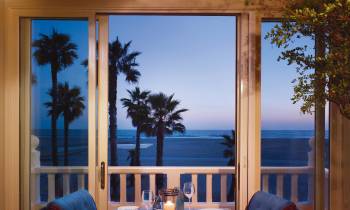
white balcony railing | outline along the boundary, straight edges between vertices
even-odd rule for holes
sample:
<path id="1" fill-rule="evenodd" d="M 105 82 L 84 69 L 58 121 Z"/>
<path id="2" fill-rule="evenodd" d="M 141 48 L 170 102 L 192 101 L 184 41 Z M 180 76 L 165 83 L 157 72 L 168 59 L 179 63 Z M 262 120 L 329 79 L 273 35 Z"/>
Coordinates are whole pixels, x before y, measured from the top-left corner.
<path id="1" fill-rule="evenodd" d="M 193 206 L 198 207 L 210 207 L 233 208 L 234 202 L 227 202 L 227 179 L 229 175 L 235 175 L 235 167 L 146 167 L 108 167 L 108 174 L 109 178 L 113 174 L 119 174 L 120 180 L 119 184 L 120 190 L 120 202 L 113 202 L 109 198 L 109 206 L 112 208 L 122 205 L 128 205 L 132 203 L 140 204 L 141 200 L 141 193 L 142 175 L 148 177 L 149 188 L 154 191 L 156 187 L 155 180 L 156 174 L 163 174 L 166 178 L 168 187 L 180 186 L 180 177 L 183 175 L 190 175 L 193 183 L 197 189 L 198 185 L 198 176 L 203 175 L 206 177 L 205 182 L 205 191 L 205 201 L 199 202 L 196 193 L 193 198 Z M 77 185 L 78 189 L 82 189 L 86 184 L 85 176 L 88 172 L 87 167 L 57 167 L 43 166 L 32 169 L 31 183 L 32 195 L 32 206 L 37 209 L 43 206 L 47 201 L 42 201 L 40 191 L 40 175 L 44 174 L 47 175 L 47 186 L 48 202 L 55 198 L 55 175 L 59 174 L 63 176 L 62 189 L 64 195 L 70 193 L 70 182 L 72 174 L 77 176 Z M 298 204 L 300 208 L 311 203 L 312 195 L 312 183 L 308 180 L 308 191 L 309 195 L 307 200 L 299 201 L 298 179 L 303 175 L 312 175 L 313 168 L 307 166 L 303 167 L 262 167 L 262 190 L 276 192 L 276 195 L 283 196 L 285 184 L 284 185 L 285 176 L 291 177 L 290 191 L 291 199 Z M 126 196 L 127 192 L 127 175 L 134 175 L 134 202 L 127 202 Z M 220 175 L 220 202 L 213 202 L 213 175 Z M 276 180 L 275 189 L 269 189 L 269 176 L 275 176 Z M 328 169 L 325 174 L 328 176 Z"/>
<path id="2" fill-rule="evenodd" d="M 190 175 L 191 179 L 195 186 L 195 189 L 198 189 L 198 176 L 203 174 L 206 178 L 205 190 L 206 194 L 206 202 L 198 202 L 198 197 L 196 192 L 192 198 L 193 206 L 223 207 L 232 207 L 235 203 L 227 201 L 227 176 L 235 174 L 235 167 L 109 167 L 108 171 L 108 175 L 116 174 L 120 174 L 120 202 L 110 202 L 110 205 L 117 206 L 126 204 L 126 179 L 127 175 L 134 175 L 135 179 L 134 184 L 134 197 L 135 199 L 133 203 L 140 204 L 141 202 L 141 175 L 146 175 L 149 180 L 149 187 L 154 193 L 156 188 L 156 174 L 162 174 L 166 177 L 167 183 L 167 188 L 180 187 L 180 177 L 183 175 Z M 213 202 L 213 175 L 217 175 L 216 174 L 220 176 L 220 202 Z"/>

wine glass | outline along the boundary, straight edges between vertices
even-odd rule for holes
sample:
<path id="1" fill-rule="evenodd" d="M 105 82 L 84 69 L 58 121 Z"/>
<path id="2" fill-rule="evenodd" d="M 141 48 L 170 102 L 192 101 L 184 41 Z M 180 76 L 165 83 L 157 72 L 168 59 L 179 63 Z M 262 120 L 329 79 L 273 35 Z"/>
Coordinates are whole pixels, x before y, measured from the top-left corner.
<path id="1" fill-rule="evenodd" d="M 184 182 L 183 191 L 184 195 L 189 199 L 190 205 L 191 203 L 191 199 L 193 195 L 195 192 L 195 188 L 193 183 L 191 182 L 186 182 L 185 184 Z"/>
<path id="2" fill-rule="evenodd" d="M 148 208 L 152 207 L 152 205 L 154 201 L 154 195 L 152 191 L 148 190 L 143 190 L 142 193 L 142 201 L 146 208 L 146 209 L 150 209 Z"/>
<path id="3" fill-rule="evenodd" d="M 154 204 L 153 205 L 153 209 L 158 210 L 162 210 L 163 208 L 162 204 L 162 200 L 161 196 L 155 196 Z"/>

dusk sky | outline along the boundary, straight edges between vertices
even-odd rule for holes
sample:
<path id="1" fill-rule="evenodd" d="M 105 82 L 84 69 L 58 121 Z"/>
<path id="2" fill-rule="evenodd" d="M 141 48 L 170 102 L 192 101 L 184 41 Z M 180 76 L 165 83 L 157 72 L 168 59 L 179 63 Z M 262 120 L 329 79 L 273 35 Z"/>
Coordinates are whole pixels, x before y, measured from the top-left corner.
<path id="1" fill-rule="evenodd" d="M 215 129 L 226 130 L 234 128 L 235 108 L 235 61 L 236 45 L 235 41 L 236 25 L 235 17 L 207 16 L 196 17 L 192 16 L 110 16 L 110 42 L 118 36 L 122 43 L 132 40 L 131 49 L 142 52 L 137 61 L 140 65 L 138 69 L 142 75 L 138 84 L 139 87 L 156 93 L 161 91 L 167 94 L 175 93 L 175 98 L 181 101 L 179 108 L 186 108 L 190 110 L 184 114 L 184 123 L 188 129 Z M 268 41 L 262 39 L 262 129 L 313 129 L 313 120 L 311 116 L 304 116 L 300 113 L 298 105 L 293 105 L 290 100 L 293 91 L 291 82 L 296 74 L 292 67 L 288 67 L 284 62 L 278 63 L 276 60 L 279 54 L 280 50 L 270 45 Z M 87 57 L 88 47 L 88 26 L 87 21 L 42 20 L 34 20 L 32 34 L 33 40 L 37 39 L 39 33 L 49 34 L 54 27 L 59 32 L 69 34 L 73 42 L 77 44 L 79 57 L 72 66 L 58 74 L 59 82 L 68 81 L 71 86 L 80 86 L 87 105 L 87 71 L 80 63 Z M 33 87 L 32 106 L 32 119 L 34 129 L 50 128 L 50 121 L 43 103 L 49 101 L 48 90 L 51 86 L 51 80 L 49 66 L 39 67 L 33 59 L 33 72 L 37 77 L 38 83 Z M 120 104 L 119 99 L 127 96 L 126 90 L 136 87 L 125 82 L 124 77 L 120 75 L 118 89 L 118 129 L 132 129 L 130 120 L 126 118 L 125 110 Z M 84 115 L 72 123 L 71 128 L 87 129 L 87 106 Z M 264 23 L 262 30 L 264 34 L 274 23 Z M 61 129 L 63 124 L 59 121 L 58 125 Z M 309 46 L 312 42 L 305 40 Z"/>

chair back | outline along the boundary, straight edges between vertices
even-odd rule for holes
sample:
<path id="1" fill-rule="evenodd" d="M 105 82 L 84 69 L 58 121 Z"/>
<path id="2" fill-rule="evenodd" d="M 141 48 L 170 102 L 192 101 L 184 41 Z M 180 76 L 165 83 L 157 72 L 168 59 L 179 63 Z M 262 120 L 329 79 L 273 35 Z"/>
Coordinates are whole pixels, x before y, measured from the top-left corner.
<path id="1" fill-rule="evenodd" d="M 284 199 L 272 194 L 261 191 L 257 191 L 253 196 L 248 205 L 247 210 L 297 210 L 297 209 L 296 205 L 292 202 Z"/>
<path id="2" fill-rule="evenodd" d="M 46 208 L 48 210 L 97 210 L 94 200 L 87 190 L 80 190 L 79 191 L 72 193 L 61 198 L 55 200 L 49 203 Z"/>

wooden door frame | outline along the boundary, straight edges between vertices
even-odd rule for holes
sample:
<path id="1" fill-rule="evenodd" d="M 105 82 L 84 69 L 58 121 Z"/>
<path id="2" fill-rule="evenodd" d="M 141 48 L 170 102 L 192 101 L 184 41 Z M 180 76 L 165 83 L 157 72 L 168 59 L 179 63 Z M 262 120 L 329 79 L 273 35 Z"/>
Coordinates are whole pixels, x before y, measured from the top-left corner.
<path id="1" fill-rule="evenodd" d="M 29 195 L 25 196 L 20 196 L 22 187 L 26 194 L 29 192 L 29 179 L 20 178 L 21 174 L 26 174 L 30 173 L 28 163 L 23 165 L 24 169 L 20 169 L 21 162 L 20 159 L 22 155 L 20 149 L 22 148 L 21 141 L 21 132 L 27 135 L 30 131 L 28 107 L 22 106 L 29 103 L 28 94 L 24 99 L 20 99 L 20 54 L 28 54 L 28 52 L 20 52 L 20 35 L 24 35 L 30 36 L 30 30 L 25 30 L 21 29 L 24 34 L 20 33 L 20 23 L 24 17 L 37 18 L 59 18 L 88 19 L 89 43 L 89 59 L 93 62 L 89 62 L 88 71 L 89 84 L 88 91 L 88 109 L 89 123 L 88 139 L 89 149 L 88 148 L 89 159 L 88 172 L 89 170 L 88 183 L 89 191 L 95 198 L 95 180 L 97 180 L 96 171 L 96 115 L 95 111 L 96 107 L 95 103 L 96 87 L 96 59 L 90 59 L 95 57 L 96 38 L 95 31 L 95 14 L 92 12 L 77 12 L 67 15 L 52 11 L 46 12 L 19 10 L 7 10 L 6 34 L 5 77 L 5 85 L 6 89 L 5 96 L 5 119 L 7 123 L 5 125 L 5 139 L 11 139 L 11 141 L 5 141 L 5 173 L 4 177 L 5 183 L 5 209 L 20 209 L 20 202 L 29 203 Z M 22 78 L 28 87 L 28 73 L 26 78 Z M 20 117 L 20 111 L 26 115 Z M 30 147 L 26 144 L 25 149 Z M 30 138 L 26 136 L 27 141 Z M 25 59 L 22 56 L 21 60 Z M 26 156 L 29 157 L 28 153 Z"/>
<path id="2" fill-rule="evenodd" d="M 260 34 L 259 26 L 261 18 L 278 15 L 280 7 L 273 7 L 277 4 L 267 5 L 246 5 L 244 1 L 233 1 L 229 3 L 224 0 L 218 0 L 214 3 L 207 0 L 202 0 L 200 4 L 194 1 L 185 1 L 179 0 L 177 4 L 172 1 L 159 0 L 134 2 L 133 6 L 123 0 L 118 2 L 112 3 L 89 1 L 81 6 L 64 1 L 62 3 L 42 1 L 32 1 L 24 3 L 19 0 L 6 6 L 5 63 L 5 85 L 6 89 L 5 96 L 5 139 L 11 139 L 11 141 L 4 141 L 5 149 L 4 162 L 6 172 L 4 176 L 5 184 L 5 210 L 20 210 L 20 116 L 19 111 L 20 107 L 19 50 L 20 30 L 19 26 L 21 17 L 40 18 L 87 18 L 89 22 L 89 103 L 89 119 L 95 119 L 96 97 L 95 93 L 96 69 L 96 29 L 96 15 L 112 13 L 157 14 L 226 15 L 237 15 L 237 23 L 237 58 L 236 107 L 237 113 L 236 122 L 236 132 L 239 139 L 239 156 L 237 157 L 238 169 L 237 183 L 239 184 L 238 196 L 239 210 L 243 210 L 254 192 L 260 189 L 260 65 L 260 43 L 256 41 Z M 96 120 L 89 120 L 89 175 L 89 191 L 96 198 L 97 194 L 95 187 L 90 183 L 97 183 L 96 166 L 96 137 Z M 102 125 L 98 125 L 100 129 L 106 129 Z M 103 138 L 103 134 L 99 134 L 99 138 Z M 105 117 L 98 120 L 106 121 Z M 99 113 L 104 109 L 99 107 Z"/>

